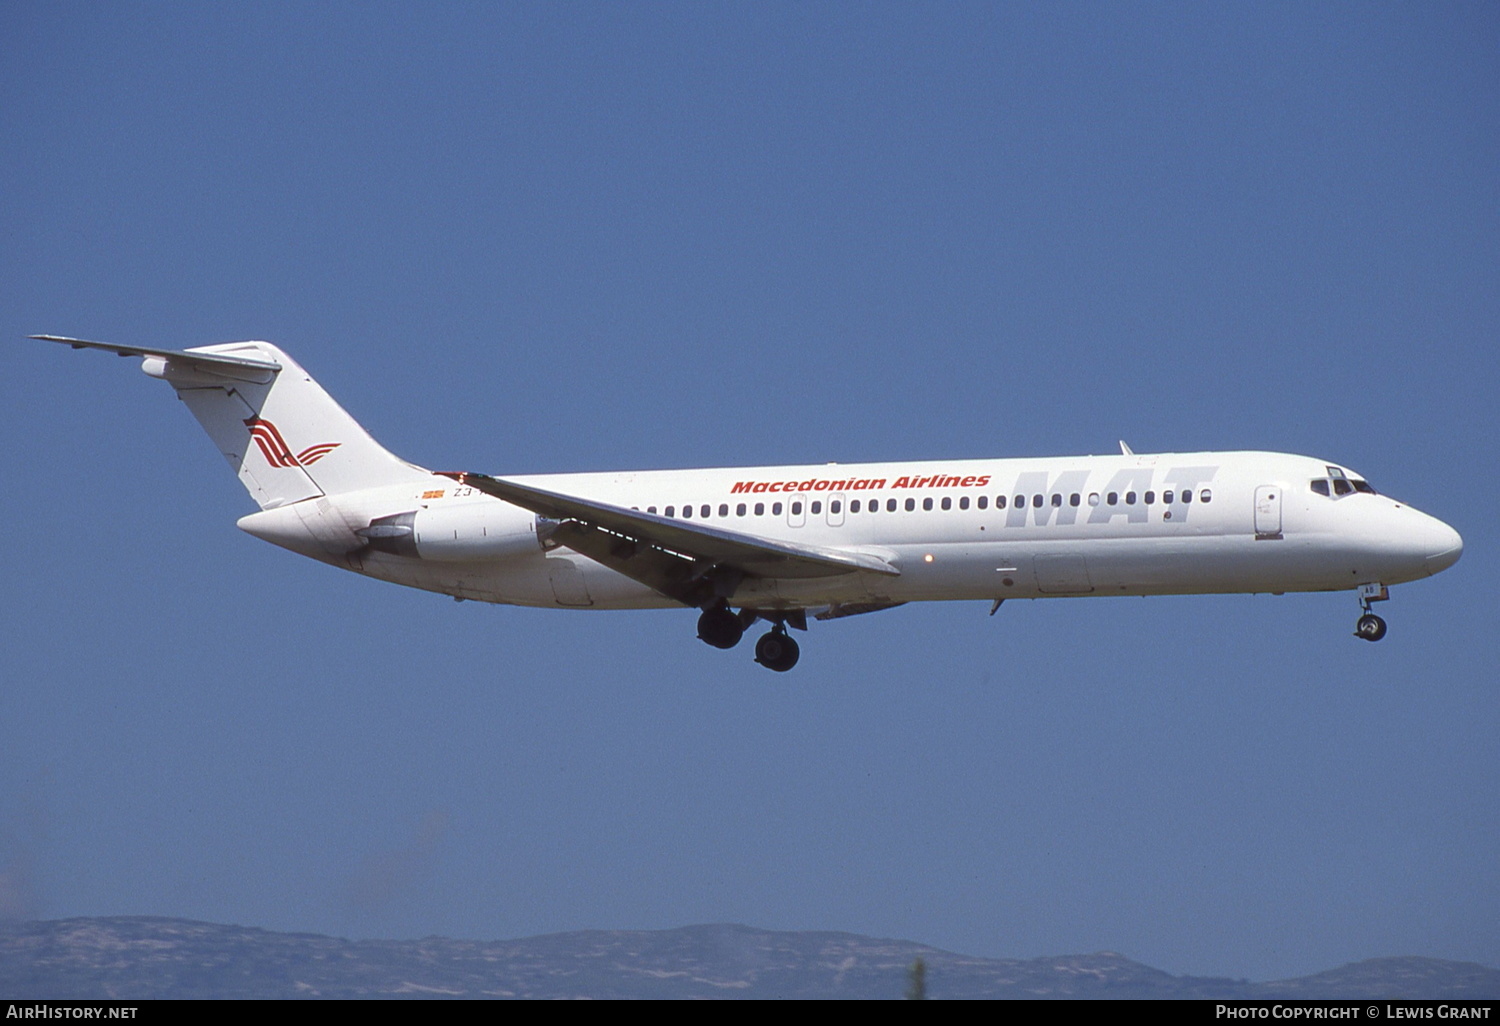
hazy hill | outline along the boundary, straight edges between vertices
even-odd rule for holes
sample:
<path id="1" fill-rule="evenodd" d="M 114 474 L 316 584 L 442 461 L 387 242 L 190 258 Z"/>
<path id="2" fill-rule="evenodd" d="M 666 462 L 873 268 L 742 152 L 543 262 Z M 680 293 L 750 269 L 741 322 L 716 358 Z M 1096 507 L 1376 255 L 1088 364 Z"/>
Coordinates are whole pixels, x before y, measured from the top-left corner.
<path id="1" fill-rule="evenodd" d="M 938 998 L 1494 998 L 1500 995 L 1500 971 L 1473 964 L 1414 957 L 1373 959 L 1304 978 L 1266 983 L 1173 976 L 1112 953 L 1019 960 L 969 957 L 913 943 L 829 932 L 779 932 L 734 925 L 706 925 L 659 931 L 587 931 L 490 942 L 429 938 L 412 941 L 358 941 L 154 917 L 114 917 L 0 924 L 0 998 L 374 998 L 378 997 L 667 998 L 899 998 L 908 986 L 908 969 L 918 956 L 926 960 L 929 997 Z"/>

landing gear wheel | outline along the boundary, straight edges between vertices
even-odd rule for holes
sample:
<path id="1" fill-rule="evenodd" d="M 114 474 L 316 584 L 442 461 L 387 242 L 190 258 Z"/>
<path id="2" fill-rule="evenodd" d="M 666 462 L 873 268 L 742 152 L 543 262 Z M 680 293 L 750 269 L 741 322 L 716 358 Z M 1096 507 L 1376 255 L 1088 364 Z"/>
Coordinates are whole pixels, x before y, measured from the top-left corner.
<path id="1" fill-rule="evenodd" d="M 756 662 L 776 672 L 785 672 L 793 668 L 798 661 L 800 654 L 799 647 L 795 641 L 785 633 L 784 628 L 778 627 L 760 638 L 756 645 Z"/>
<path id="2" fill-rule="evenodd" d="M 1380 617 L 1371 613 L 1367 613 L 1358 619 L 1355 635 L 1364 640 L 1373 642 L 1381 640 L 1387 632 L 1387 626 L 1384 620 Z"/>
<path id="3" fill-rule="evenodd" d="M 735 647 L 741 640 L 744 630 L 741 618 L 725 606 L 721 606 L 704 611 L 698 621 L 698 637 L 711 646 L 720 649 L 729 649 Z"/>

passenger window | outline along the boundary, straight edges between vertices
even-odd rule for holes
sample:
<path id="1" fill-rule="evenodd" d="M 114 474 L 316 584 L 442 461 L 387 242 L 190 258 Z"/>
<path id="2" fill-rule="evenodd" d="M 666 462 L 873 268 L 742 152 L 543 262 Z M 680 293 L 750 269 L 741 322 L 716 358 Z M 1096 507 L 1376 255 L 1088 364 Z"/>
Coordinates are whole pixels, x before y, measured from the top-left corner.
<path id="1" fill-rule="evenodd" d="M 1132 491 L 1125 494 L 1125 503 L 1128 505 L 1135 505 L 1137 494 Z"/>
<path id="2" fill-rule="evenodd" d="M 1109 492 L 1106 500 L 1108 505 L 1113 506 L 1118 504 L 1118 493 Z"/>
<path id="3" fill-rule="evenodd" d="M 983 510 L 987 508 L 988 504 L 988 497 L 982 495 L 977 498 L 977 505 L 978 509 Z"/>
<path id="4" fill-rule="evenodd" d="M 1059 493 L 1054 493 L 1051 497 L 1051 505 L 1054 507 L 1062 507 L 1062 495 Z"/>
<path id="5" fill-rule="evenodd" d="M 1327 480 L 1318 479 L 1311 482 L 1311 490 L 1316 493 L 1325 496 L 1330 496 L 1329 484 Z"/>
<path id="6" fill-rule="evenodd" d="M 951 497 L 944 496 L 941 501 L 941 508 L 944 510 L 951 510 L 952 506 L 952 501 Z"/>
<path id="7" fill-rule="evenodd" d="M 816 515 L 821 513 L 821 501 L 815 501 L 811 503 L 810 510 L 810 514 Z"/>
<path id="8" fill-rule="evenodd" d="M 783 506 L 782 502 L 775 502 L 772 506 L 772 515 L 779 516 L 782 514 Z"/>
<path id="9" fill-rule="evenodd" d="M 1184 490 L 1181 494 L 1181 501 L 1184 503 L 1192 503 L 1192 494 L 1191 490 Z"/>
<path id="10" fill-rule="evenodd" d="M 728 504 L 720 504 L 718 514 L 722 518 L 727 518 L 729 514 L 729 508 Z"/>
<path id="11" fill-rule="evenodd" d="M 708 504 L 704 504 L 699 508 L 699 513 L 702 518 L 708 518 L 711 514 L 711 508 Z M 727 515 L 727 506 L 724 511 Z"/>
<path id="12" fill-rule="evenodd" d="M 744 517 L 747 512 L 746 504 L 741 503 L 736 506 L 736 516 L 740 517 Z"/>
<path id="13" fill-rule="evenodd" d="M 897 508 L 897 501 L 894 497 L 887 500 L 886 508 L 888 512 L 895 512 Z"/>
<path id="14" fill-rule="evenodd" d="M 657 514 L 657 507 L 653 506 L 648 506 L 647 512 L 651 514 Z"/>
<path id="15" fill-rule="evenodd" d="M 961 496 L 959 500 L 959 508 L 962 510 L 967 510 L 970 505 L 970 498 L 967 496 Z"/>
<path id="16" fill-rule="evenodd" d="M 1000 495 L 995 497 L 995 509 L 1005 509 L 1007 505 L 1007 497 L 1003 495 Z"/>
<path id="17" fill-rule="evenodd" d="M 931 511 L 933 508 L 933 500 L 930 496 L 923 499 L 923 507 L 924 511 Z"/>
<path id="18" fill-rule="evenodd" d="M 803 507 L 801 501 L 794 501 L 791 505 L 790 511 L 792 516 L 797 516 L 801 515 L 803 511 Z"/>
<path id="19" fill-rule="evenodd" d="M 691 519 L 692 515 L 692 507 L 689 505 L 685 505 L 682 509 L 682 516 L 686 519 Z"/>
<path id="20" fill-rule="evenodd" d="M 915 507 L 915 498 L 907 498 L 904 504 L 905 510 L 909 512 L 914 511 Z"/>
<path id="21" fill-rule="evenodd" d="M 1041 494 L 1035 494 L 1032 499 L 1032 504 L 1033 508 L 1040 508 L 1044 505 L 1045 497 Z"/>
<path id="22" fill-rule="evenodd" d="M 830 503 L 830 513 L 836 515 L 840 513 L 842 508 L 842 504 L 839 500 L 835 500 Z"/>
<path id="23" fill-rule="evenodd" d="M 1099 493 L 1090 493 L 1089 495 L 1088 502 L 1091 507 L 1096 507 L 1100 504 L 1101 498 Z"/>
<path id="24" fill-rule="evenodd" d="M 764 503 L 759 503 L 759 502 L 754 505 L 754 516 L 760 516 L 764 515 Z"/>
<path id="25" fill-rule="evenodd" d="M 1081 495 L 1078 493 L 1072 493 L 1069 498 L 1069 504 L 1074 507 L 1078 507 L 1081 503 Z"/>
<path id="26" fill-rule="evenodd" d="M 669 506 L 665 508 L 664 516 L 671 518 L 675 516 L 675 506 Z"/>
<path id="27" fill-rule="evenodd" d="M 1144 502 L 1147 506 L 1153 504 L 1155 500 L 1155 492 L 1147 490 L 1144 495 Z"/>
<path id="28" fill-rule="evenodd" d="M 1208 489 L 1202 489 L 1199 494 L 1199 501 L 1206 503 L 1211 501 L 1211 491 Z"/>
<path id="29" fill-rule="evenodd" d="M 1027 503 L 1025 495 L 1016 495 L 1014 501 L 1014 505 L 1017 507 L 1024 507 Z"/>
<path id="30" fill-rule="evenodd" d="M 1163 492 L 1162 501 L 1166 504 L 1172 504 L 1174 501 L 1174 493 L 1171 489 Z"/>

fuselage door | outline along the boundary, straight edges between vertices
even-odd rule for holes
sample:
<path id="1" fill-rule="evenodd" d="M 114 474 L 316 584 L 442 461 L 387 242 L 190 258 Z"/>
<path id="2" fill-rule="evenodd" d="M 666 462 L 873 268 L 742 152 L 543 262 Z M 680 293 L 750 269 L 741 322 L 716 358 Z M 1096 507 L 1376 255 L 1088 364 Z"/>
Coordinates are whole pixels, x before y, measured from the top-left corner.
<path id="1" fill-rule="evenodd" d="M 825 498 L 828 503 L 827 512 L 829 526 L 834 527 L 842 526 L 844 522 L 844 512 L 845 496 L 841 493 L 830 493 Z"/>
<path id="2" fill-rule="evenodd" d="M 1039 591 L 1045 594 L 1085 594 L 1094 590 L 1088 571 L 1085 558 L 1080 555 L 1053 554 L 1049 555 L 1039 555 L 1034 558 L 1034 569 Z"/>
<path id="3" fill-rule="evenodd" d="M 787 510 L 788 526 L 795 528 L 799 528 L 805 525 L 807 516 L 807 496 L 800 492 L 787 496 Z"/>
<path id="4" fill-rule="evenodd" d="M 544 561 L 549 571 L 550 582 L 557 605 L 568 607 L 584 607 L 593 605 L 593 601 L 587 587 L 584 575 L 578 566 L 571 558 L 564 556 L 547 556 Z"/>
<path id="5" fill-rule="evenodd" d="M 1264 485 L 1257 487 L 1255 494 L 1255 537 L 1260 540 L 1282 539 L 1282 487 L 1278 485 Z"/>

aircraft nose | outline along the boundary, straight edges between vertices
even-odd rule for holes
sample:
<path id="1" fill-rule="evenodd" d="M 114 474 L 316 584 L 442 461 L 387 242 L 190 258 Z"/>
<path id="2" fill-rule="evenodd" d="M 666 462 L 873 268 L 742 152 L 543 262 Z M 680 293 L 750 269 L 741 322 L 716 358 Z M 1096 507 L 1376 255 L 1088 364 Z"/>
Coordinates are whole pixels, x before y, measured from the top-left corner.
<path id="1" fill-rule="evenodd" d="M 1434 519 L 1426 532 L 1426 540 L 1427 554 L 1425 558 L 1425 566 L 1429 575 L 1434 575 L 1455 564 L 1463 553 L 1463 541 L 1458 532 L 1445 523 Z"/>

